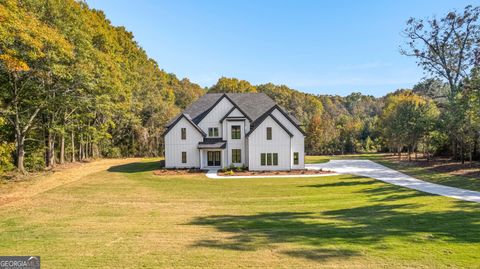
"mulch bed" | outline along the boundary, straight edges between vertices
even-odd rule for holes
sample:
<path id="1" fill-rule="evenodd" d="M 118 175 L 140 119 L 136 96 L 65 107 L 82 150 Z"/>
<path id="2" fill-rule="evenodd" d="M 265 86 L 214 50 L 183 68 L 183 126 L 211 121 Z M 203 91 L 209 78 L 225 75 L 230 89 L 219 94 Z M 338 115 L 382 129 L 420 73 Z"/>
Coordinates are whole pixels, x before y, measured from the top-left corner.
<path id="1" fill-rule="evenodd" d="M 422 158 L 416 160 L 412 157 L 411 161 L 406 160 L 405 157 L 400 160 L 399 161 L 397 156 L 390 156 L 386 158 L 392 162 L 399 164 L 406 167 L 422 167 L 434 172 L 445 173 L 452 175 L 469 177 L 472 178 L 480 178 L 480 162 L 474 161 L 471 163 L 467 161 L 463 164 L 458 161 L 452 161 L 451 159 L 443 157 L 436 157 L 433 159 L 427 161 L 426 159 Z"/>
<path id="2" fill-rule="evenodd" d="M 329 174 L 333 173 L 332 171 L 322 170 L 292 170 L 290 171 L 238 171 L 240 172 L 235 171 L 231 174 L 227 172 L 218 172 L 218 175 L 223 176 L 264 176 L 285 175 L 308 175 L 325 174 Z"/>
<path id="3" fill-rule="evenodd" d="M 155 175 L 161 176 L 168 175 L 180 175 L 199 174 L 204 174 L 208 171 L 207 170 L 195 169 L 159 169 L 161 170 L 156 170 L 152 173 Z"/>

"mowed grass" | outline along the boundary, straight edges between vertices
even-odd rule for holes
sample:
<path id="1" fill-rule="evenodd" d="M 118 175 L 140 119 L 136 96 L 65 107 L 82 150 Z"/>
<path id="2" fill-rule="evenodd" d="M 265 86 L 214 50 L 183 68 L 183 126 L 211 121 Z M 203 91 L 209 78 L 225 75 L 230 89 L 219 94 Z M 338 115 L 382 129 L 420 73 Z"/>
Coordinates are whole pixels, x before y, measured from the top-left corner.
<path id="1" fill-rule="evenodd" d="M 478 204 L 425 194 L 387 184 L 371 179 L 345 175 L 315 178 L 209 179 L 201 175 L 157 177 L 151 172 L 159 166 L 157 160 L 146 160 L 112 168 L 91 174 L 81 179 L 36 195 L 20 203 L 7 204 L 0 208 L 0 255 L 41 255 L 43 268 L 170 268 L 174 267 L 225 268 L 310 268 L 314 267 L 329 268 L 478 268 L 480 248 L 480 208 Z"/>

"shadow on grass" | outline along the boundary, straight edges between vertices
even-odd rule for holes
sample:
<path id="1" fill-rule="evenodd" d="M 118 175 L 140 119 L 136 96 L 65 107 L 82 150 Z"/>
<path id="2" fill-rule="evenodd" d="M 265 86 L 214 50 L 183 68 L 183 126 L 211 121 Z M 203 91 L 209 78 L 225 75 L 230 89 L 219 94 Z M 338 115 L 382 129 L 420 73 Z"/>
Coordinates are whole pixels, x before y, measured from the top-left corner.
<path id="1" fill-rule="evenodd" d="M 411 204 L 375 204 L 364 206 L 328 211 L 322 213 L 306 212 L 292 212 L 262 213 L 251 215 L 214 215 L 197 218 L 188 224 L 214 227 L 218 231 L 226 233 L 229 237 L 222 239 L 213 239 L 197 241 L 193 246 L 245 251 L 252 251 L 279 243 L 298 243 L 298 248 L 283 252 L 288 255 L 319 261 L 335 258 L 347 258 L 362 254 L 344 245 L 358 245 L 371 246 L 383 242 L 386 238 L 396 237 L 412 243 L 430 243 L 440 240 L 446 242 L 469 243 L 480 243 L 480 212 L 459 210 L 434 212 L 422 212 L 414 211 L 419 205 Z"/>
<path id="2" fill-rule="evenodd" d="M 136 173 L 152 171 L 160 169 L 162 166 L 163 159 L 162 161 L 139 162 L 135 162 L 122 165 L 114 166 L 110 167 L 107 171 L 111 172 L 128 173 Z"/>
<path id="3" fill-rule="evenodd" d="M 314 188 L 335 187 L 347 187 L 365 185 L 372 185 L 378 183 L 378 181 L 377 180 L 369 179 L 364 177 L 356 176 L 348 176 L 347 180 L 342 178 L 342 179 L 336 182 L 332 183 L 325 183 L 309 185 L 303 185 L 298 187 L 307 188 Z"/>

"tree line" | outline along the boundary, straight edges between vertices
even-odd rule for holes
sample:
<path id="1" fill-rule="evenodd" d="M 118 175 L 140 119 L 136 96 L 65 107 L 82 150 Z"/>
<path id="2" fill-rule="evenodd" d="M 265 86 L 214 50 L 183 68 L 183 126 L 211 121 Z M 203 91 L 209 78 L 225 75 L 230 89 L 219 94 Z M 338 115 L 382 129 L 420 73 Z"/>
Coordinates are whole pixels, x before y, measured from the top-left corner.
<path id="1" fill-rule="evenodd" d="M 108 157 L 133 156 L 159 156 L 162 152 L 162 133 L 164 124 L 181 109 L 203 94 L 205 90 L 186 79 L 180 80 L 174 75 L 161 70 L 156 62 L 149 58 L 133 38 L 133 34 L 120 27 L 113 26 L 101 11 L 90 9 L 83 1 L 65 0 L 6 0 L 0 2 L 0 139 L 0 164 L 3 170 L 16 166 L 20 172 L 39 169 L 67 161 L 75 161 L 103 156 Z"/>
<path id="2" fill-rule="evenodd" d="M 480 117 L 479 28 L 478 21 L 479 9 L 469 6 L 461 12 L 453 11 L 438 19 L 409 19 L 404 33 L 406 42 L 401 51 L 404 55 L 416 58 L 418 63 L 425 71 L 426 78 L 411 89 L 403 89 L 379 98 L 355 92 L 347 96 L 306 94 L 282 85 L 266 84 L 254 85 L 244 80 L 222 77 L 211 88 L 203 88 L 187 79 L 181 79 L 161 69 L 135 41 L 133 35 L 124 28 L 113 26 L 101 11 L 89 8 L 85 2 L 71 0 L 2 0 L 0 7 L 0 172 L 15 169 L 22 172 L 54 167 L 57 163 L 72 162 L 98 157 L 159 156 L 163 154 L 162 136 L 166 122 L 206 92 L 264 92 L 300 120 L 307 133 L 306 152 L 310 154 L 339 154 L 359 152 L 390 151 L 398 154 L 420 152 L 428 158 L 437 155 L 447 155 L 460 160 L 479 158 Z"/>

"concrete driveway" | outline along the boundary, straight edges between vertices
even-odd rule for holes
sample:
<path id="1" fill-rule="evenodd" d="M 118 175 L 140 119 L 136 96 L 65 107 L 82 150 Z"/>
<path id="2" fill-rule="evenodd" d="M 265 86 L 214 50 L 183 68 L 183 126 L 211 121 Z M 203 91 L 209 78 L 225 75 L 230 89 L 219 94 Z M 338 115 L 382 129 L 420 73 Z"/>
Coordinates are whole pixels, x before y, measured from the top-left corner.
<path id="1" fill-rule="evenodd" d="M 327 163 L 315 164 L 307 164 L 306 169 L 324 169 L 333 171 L 340 174 L 352 174 L 377 179 L 392 184 L 429 193 L 453 198 L 466 201 L 480 203 L 480 192 L 467 190 L 426 182 L 412 177 L 379 164 L 369 160 L 333 160 Z"/>

